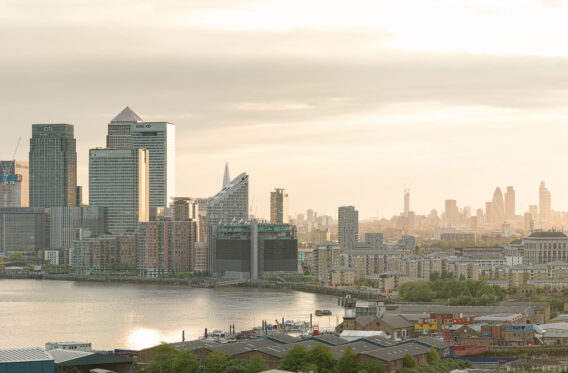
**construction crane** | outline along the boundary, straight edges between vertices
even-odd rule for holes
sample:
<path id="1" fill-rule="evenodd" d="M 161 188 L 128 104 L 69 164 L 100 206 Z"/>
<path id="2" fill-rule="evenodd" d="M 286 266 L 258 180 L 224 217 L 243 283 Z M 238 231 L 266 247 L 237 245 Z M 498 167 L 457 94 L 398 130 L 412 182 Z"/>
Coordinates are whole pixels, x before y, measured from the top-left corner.
<path id="1" fill-rule="evenodd" d="M 9 177 L 12 171 L 10 163 L 11 164 L 13 161 L 14 167 L 13 173 L 15 174 L 15 170 L 16 166 L 15 162 L 18 149 L 22 139 L 22 137 L 19 137 L 14 151 L 12 157 L 8 161 L 2 162 L 2 171 L 3 179 L 2 181 L 3 207 L 8 207 L 8 189 Z"/>
<path id="2" fill-rule="evenodd" d="M 276 319 L 275 321 L 278 329 L 280 331 L 278 332 L 283 332 L 282 328 L 278 320 Z"/>

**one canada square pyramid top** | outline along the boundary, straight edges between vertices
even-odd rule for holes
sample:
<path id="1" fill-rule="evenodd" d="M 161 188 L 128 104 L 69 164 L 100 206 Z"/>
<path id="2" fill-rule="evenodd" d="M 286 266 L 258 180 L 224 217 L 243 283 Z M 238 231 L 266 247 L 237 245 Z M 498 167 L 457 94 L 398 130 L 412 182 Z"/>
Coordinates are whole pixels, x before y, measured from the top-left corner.
<path id="1" fill-rule="evenodd" d="M 111 120 L 108 125 L 107 148 L 122 149 L 136 149 L 141 148 L 149 150 L 149 207 L 166 207 L 170 199 L 175 196 L 175 124 L 167 122 L 146 122 L 128 106 Z"/>

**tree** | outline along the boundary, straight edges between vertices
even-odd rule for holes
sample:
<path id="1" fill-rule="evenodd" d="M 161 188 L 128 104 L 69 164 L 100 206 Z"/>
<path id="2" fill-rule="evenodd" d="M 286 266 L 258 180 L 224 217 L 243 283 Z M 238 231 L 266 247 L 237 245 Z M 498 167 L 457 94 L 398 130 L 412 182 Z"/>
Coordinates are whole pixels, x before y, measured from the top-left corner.
<path id="1" fill-rule="evenodd" d="M 196 373 L 200 372 L 200 365 L 197 359 L 194 354 L 189 351 L 179 351 L 175 357 L 172 364 L 172 369 L 174 373 Z"/>
<path id="2" fill-rule="evenodd" d="M 283 355 L 279 368 L 283 370 L 292 371 L 296 372 L 302 369 L 302 368 L 307 362 L 307 350 L 304 345 L 297 344 L 290 349 L 287 353 Z"/>
<path id="3" fill-rule="evenodd" d="M 216 351 L 212 351 L 207 357 L 205 363 L 206 370 L 210 373 L 223 373 L 226 368 L 230 366 L 230 362 L 227 356 L 223 353 Z"/>
<path id="4" fill-rule="evenodd" d="M 260 354 L 256 353 L 253 357 L 248 364 L 246 369 L 246 373 L 258 373 L 266 370 L 266 365 Z"/>
<path id="5" fill-rule="evenodd" d="M 333 370 L 334 366 L 334 357 L 330 347 L 319 343 L 319 344 L 310 349 L 307 354 L 307 362 L 313 364 L 317 367 L 318 372 L 324 372 Z"/>
<path id="6" fill-rule="evenodd" d="M 433 347 L 432 346 L 428 352 L 428 363 L 431 364 L 441 361 L 437 350 Z"/>
<path id="7" fill-rule="evenodd" d="M 414 369 L 418 367 L 417 363 L 416 362 L 412 356 L 408 353 L 404 355 L 403 366 L 405 368 Z"/>
<path id="8" fill-rule="evenodd" d="M 246 373 L 247 371 L 245 367 L 241 365 L 231 365 L 224 370 L 223 373 Z"/>
<path id="9" fill-rule="evenodd" d="M 379 361 L 375 360 L 373 361 L 368 362 L 364 363 L 361 363 L 358 368 L 358 372 L 356 373 L 361 373 L 362 371 L 370 373 L 384 373 L 384 367 Z"/>
<path id="10" fill-rule="evenodd" d="M 440 279 L 440 273 L 436 271 L 435 271 L 431 273 L 429 277 L 429 280 L 432 281 L 432 282 L 437 280 Z"/>
<path id="11" fill-rule="evenodd" d="M 177 356 L 178 352 L 175 348 L 168 344 L 163 343 L 157 347 L 153 355 L 151 360 L 147 366 L 145 370 L 148 373 L 174 373 L 173 368 L 173 363 Z"/>
<path id="12" fill-rule="evenodd" d="M 339 359 L 337 365 L 338 373 L 357 373 L 359 369 L 358 370 L 356 358 L 357 355 L 351 347 L 348 347 L 343 353 Z"/>
<path id="13" fill-rule="evenodd" d="M 14 252 L 9 256 L 8 261 L 11 262 L 16 262 L 23 261 L 24 259 L 24 255 L 20 252 Z"/>

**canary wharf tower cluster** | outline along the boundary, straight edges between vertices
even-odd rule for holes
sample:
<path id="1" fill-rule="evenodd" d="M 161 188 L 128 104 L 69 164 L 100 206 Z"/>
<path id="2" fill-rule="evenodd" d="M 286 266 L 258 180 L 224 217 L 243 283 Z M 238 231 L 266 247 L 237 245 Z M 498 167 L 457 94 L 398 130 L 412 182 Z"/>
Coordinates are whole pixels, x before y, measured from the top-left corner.
<path id="1" fill-rule="evenodd" d="M 105 147 L 89 149 L 89 188 L 88 205 L 83 204 L 82 187 L 77 185 L 77 160 L 76 143 L 73 124 L 33 124 L 28 162 L 3 161 L 1 181 L 5 186 L 0 204 L 0 241 L 4 258 L 16 251 L 35 255 L 52 265 L 70 264 L 76 274 L 85 275 L 123 271 L 147 277 L 171 276 L 194 271 L 205 271 L 214 276 L 248 279 L 256 279 L 272 272 L 298 272 L 296 226 L 282 224 L 282 217 L 271 224 L 251 221 L 248 214 L 248 175 L 244 172 L 231 181 L 226 164 L 221 191 L 210 198 L 192 198 L 175 194 L 175 124 L 168 122 L 146 122 L 127 106 L 109 122 Z"/>

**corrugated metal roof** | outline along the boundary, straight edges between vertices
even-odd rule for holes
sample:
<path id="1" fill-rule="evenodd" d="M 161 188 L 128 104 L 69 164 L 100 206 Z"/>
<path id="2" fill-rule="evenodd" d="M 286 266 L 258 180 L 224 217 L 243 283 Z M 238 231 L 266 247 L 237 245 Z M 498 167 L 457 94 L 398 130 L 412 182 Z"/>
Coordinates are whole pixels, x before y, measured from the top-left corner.
<path id="1" fill-rule="evenodd" d="M 54 359 L 56 364 L 67 361 L 72 360 L 93 354 L 92 352 L 88 352 L 71 350 L 55 349 L 48 352 Z"/>
<path id="2" fill-rule="evenodd" d="M 54 359 L 46 352 L 39 348 L 20 348 L 16 349 L 4 349 L 0 350 L 0 363 L 18 362 L 39 361 L 53 361 Z"/>

